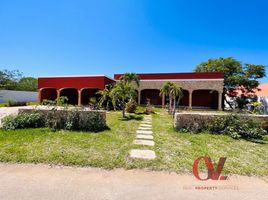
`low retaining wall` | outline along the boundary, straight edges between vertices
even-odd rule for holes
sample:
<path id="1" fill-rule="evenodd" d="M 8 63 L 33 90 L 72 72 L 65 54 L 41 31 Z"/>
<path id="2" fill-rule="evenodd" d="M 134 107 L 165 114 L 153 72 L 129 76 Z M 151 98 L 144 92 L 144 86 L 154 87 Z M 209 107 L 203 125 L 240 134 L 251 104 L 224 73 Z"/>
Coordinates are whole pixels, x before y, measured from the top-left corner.
<path id="1" fill-rule="evenodd" d="M 79 128 L 80 126 L 82 130 L 83 128 L 81 127 L 88 127 L 92 126 L 94 130 L 94 126 L 98 125 L 100 129 L 105 128 L 106 128 L 106 113 L 105 111 L 95 110 L 78 110 L 79 116 Z M 40 113 L 43 117 L 44 115 L 44 120 L 48 119 L 48 117 L 56 119 L 58 126 L 58 128 L 65 128 L 64 126 L 66 122 L 68 115 L 73 110 L 69 109 L 60 109 L 54 110 L 51 108 L 34 109 L 32 108 L 21 108 L 23 109 L 19 109 L 19 113 L 31 113 L 35 112 Z M 98 122 L 94 121 L 98 119 Z M 98 123 L 99 124 L 94 124 L 94 123 Z"/>
<path id="2" fill-rule="evenodd" d="M 208 123 L 214 119 L 216 117 L 220 117 L 229 115 L 230 114 L 220 113 L 177 113 L 175 114 L 174 123 L 174 127 L 177 129 L 183 128 L 185 125 L 185 124 L 189 124 L 190 125 L 194 123 L 203 124 Z M 238 115 L 242 118 L 248 119 L 252 119 L 257 121 L 262 124 L 263 124 L 268 121 L 268 115 L 252 115 L 244 114 L 240 114 Z"/>

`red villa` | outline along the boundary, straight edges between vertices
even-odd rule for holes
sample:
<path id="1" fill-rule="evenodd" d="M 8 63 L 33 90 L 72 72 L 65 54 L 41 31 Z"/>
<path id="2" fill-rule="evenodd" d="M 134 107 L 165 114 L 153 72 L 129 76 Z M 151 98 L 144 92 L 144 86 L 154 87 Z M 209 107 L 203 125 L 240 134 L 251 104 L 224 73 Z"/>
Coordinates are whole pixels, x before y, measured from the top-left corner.
<path id="1" fill-rule="evenodd" d="M 139 104 L 145 104 L 148 98 L 152 105 L 164 105 L 166 101 L 166 97 L 164 96 L 160 97 L 159 93 L 161 87 L 164 82 L 169 81 L 177 83 L 183 88 L 183 97 L 180 102 L 180 106 L 192 108 L 204 108 L 221 109 L 223 86 L 223 73 L 217 72 L 208 72 L 204 73 L 162 73 L 138 74 L 140 78 L 140 85 L 137 90 L 138 96 L 137 100 Z M 45 99 L 54 100 L 58 97 L 63 96 L 67 96 L 70 104 L 80 105 L 79 106 L 88 104 L 88 98 L 97 96 L 96 92 L 105 88 L 105 85 L 118 81 L 122 74 L 115 74 L 113 79 L 104 75 L 74 76 L 43 77 L 38 78 L 39 103 Z"/>

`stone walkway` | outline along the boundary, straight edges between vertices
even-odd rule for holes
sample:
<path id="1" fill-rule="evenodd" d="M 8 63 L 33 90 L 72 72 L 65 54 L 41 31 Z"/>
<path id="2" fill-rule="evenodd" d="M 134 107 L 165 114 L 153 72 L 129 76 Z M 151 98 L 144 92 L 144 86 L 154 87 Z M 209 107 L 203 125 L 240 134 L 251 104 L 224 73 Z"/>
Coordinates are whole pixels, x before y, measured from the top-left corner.
<path id="1" fill-rule="evenodd" d="M 151 147 L 155 145 L 154 140 L 153 142 L 152 121 L 152 116 L 150 115 L 146 115 L 148 116 L 145 116 L 140 126 L 136 132 L 137 133 L 136 138 L 133 143 L 138 146 L 138 145 L 143 146 L 149 146 Z M 153 150 L 143 149 L 132 149 L 130 152 L 130 157 L 133 158 L 150 159 L 148 160 L 155 159 L 156 156 L 154 151 Z"/>

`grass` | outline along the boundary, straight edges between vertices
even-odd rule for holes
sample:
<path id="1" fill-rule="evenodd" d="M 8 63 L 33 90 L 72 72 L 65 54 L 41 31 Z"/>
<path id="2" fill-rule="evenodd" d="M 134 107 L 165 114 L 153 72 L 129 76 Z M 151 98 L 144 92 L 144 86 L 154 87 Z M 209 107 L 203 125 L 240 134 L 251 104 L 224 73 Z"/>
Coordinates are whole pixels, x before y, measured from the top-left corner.
<path id="1" fill-rule="evenodd" d="M 37 102 L 27 102 L 27 106 L 35 106 L 40 104 Z M 8 102 L 2 102 L 4 103 L 0 103 L 0 107 L 9 107 L 9 106 Z"/>
<path id="2" fill-rule="evenodd" d="M 191 172 L 193 161 L 200 156 L 210 156 L 212 160 L 217 164 L 219 157 L 228 157 L 224 166 L 223 173 L 228 174 L 233 174 L 254 175 L 263 176 L 268 175 L 268 143 L 264 144 L 255 143 L 243 140 L 235 140 L 228 136 L 222 135 L 180 133 L 175 131 L 172 127 L 172 118 L 163 110 L 158 108 L 154 110 L 158 113 L 153 115 L 153 127 L 155 146 L 145 149 L 151 149 L 156 151 L 157 159 L 149 161 L 148 160 L 132 159 L 129 156 L 129 150 L 133 148 L 144 148 L 146 147 L 138 147 L 133 144 L 135 133 L 144 115 L 131 115 L 126 119 L 121 119 L 121 112 L 111 112 L 107 113 L 107 123 L 110 129 L 99 133 L 91 133 L 60 131 L 54 133 L 47 129 L 30 129 L 10 131 L 0 131 L 0 161 L 5 162 L 42 163 L 101 167 L 109 169 L 121 167 L 126 169 L 139 168 L 146 168 L 154 170 L 163 170 L 174 171 L 180 173 L 186 172 L 187 173 Z"/>
<path id="3" fill-rule="evenodd" d="M 135 131 L 139 123 L 140 118 L 133 117 L 129 120 L 122 120 L 120 112 L 113 112 L 108 114 L 108 125 L 111 130 L 107 130 L 100 133 L 89 133 L 64 131 L 52 132 L 48 129 L 24 129 L 12 131 L 0 131 L 0 161 L 11 162 L 26 162 L 56 164 L 70 165 L 91 166 L 108 168 L 123 167 L 126 162 L 125 158 L 128 153 L 129 147 L 133 140 Z"/>
<path id="4" fill-rule="evenodd" d="M 8 103 L 4 102 L 2 103 L 0 103 L 0 107 L 7 107 L 8 105 Z"/>

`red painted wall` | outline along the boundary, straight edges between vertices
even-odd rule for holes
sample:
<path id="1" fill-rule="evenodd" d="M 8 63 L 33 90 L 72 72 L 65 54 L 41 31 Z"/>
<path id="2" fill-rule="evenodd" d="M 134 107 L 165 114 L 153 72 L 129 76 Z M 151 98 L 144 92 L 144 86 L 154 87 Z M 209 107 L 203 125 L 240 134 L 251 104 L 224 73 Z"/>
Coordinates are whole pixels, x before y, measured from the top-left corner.
<path id="1" fill-rule="evenodd" d="M 137 74 L 139 75 L 141 80 L 148 80 L 167 79 L 219 79 L 224 77 L 224 74 L 221 72 L 195 72 L 191 73 L 160 73 L 142 74 Z M 115 80 L 119 80 L 119 78 L 124 74 L 115 74 L 114 77 Z"/>
<path id="2" fill-rule="evenodd" d="M 38 89 L 42 88 L 46 88 L 49 87 L 57 89 L 66 88 L 74 88 L 78 89 L 87 88 L 91 88 L 104 89 L 106 84 L 113 83 L 114 81 L 104 76 L 90 76 L 86 77 L 87 76 L 83 77 L 46 77 L 38 78 Z"/>

